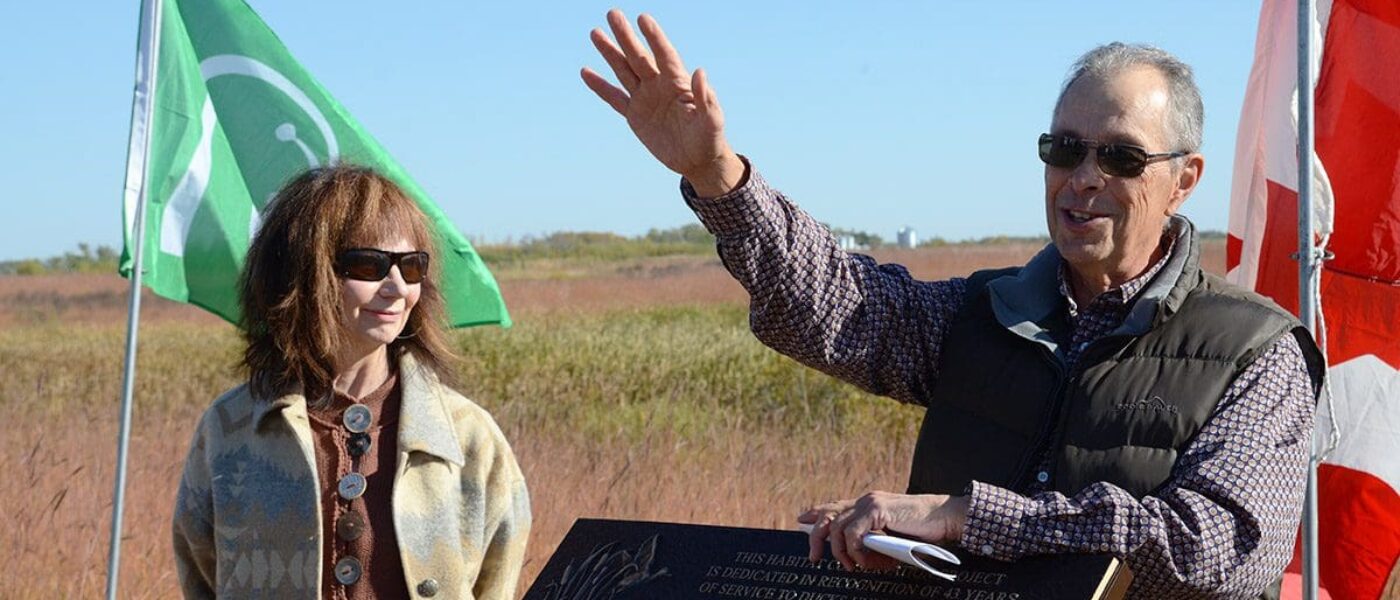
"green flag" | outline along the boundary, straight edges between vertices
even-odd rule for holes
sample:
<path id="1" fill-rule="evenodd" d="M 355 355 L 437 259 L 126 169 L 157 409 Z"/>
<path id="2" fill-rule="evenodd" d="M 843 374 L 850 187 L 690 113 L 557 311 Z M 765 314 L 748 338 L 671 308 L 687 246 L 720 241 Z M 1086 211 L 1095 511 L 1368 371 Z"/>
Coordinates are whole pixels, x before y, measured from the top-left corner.
<path id="1" fill-rule="evenodd" d="M 123 276 L 132 276 L 134 211 L 144 177 L 147 200 L 142 255 L 144 283 L 164 298 L 196 304 L 235 324 L 239 313 L 236 283 L 250 240 L 270 199 L 285 182 L 307 168 L 342 162 L 372 167 L 398 183 L 429 217 L 435 230 L 449 320 L 452 325 L 511 324 L 496 282 L 464 236 L 389 154 L 296 62 L 276 36 L 242 0 L 157 0 L 161 5 L 155 36 L 143 26 L 140 49 L 157 54 L 154 93 L 149 90 L 149 73 L 139 72 L 128 161 L 124 215 L 125 243 L 120 270 Z"/>

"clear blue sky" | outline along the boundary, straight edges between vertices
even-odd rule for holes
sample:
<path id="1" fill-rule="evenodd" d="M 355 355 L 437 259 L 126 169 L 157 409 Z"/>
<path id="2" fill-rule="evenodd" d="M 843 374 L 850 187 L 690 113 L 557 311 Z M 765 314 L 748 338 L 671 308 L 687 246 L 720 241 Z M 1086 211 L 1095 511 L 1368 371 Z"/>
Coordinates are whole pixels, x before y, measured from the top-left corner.
<path id="1" fill-rule="evenodd" d="M 824 222 L 894 237 L 896 228 L 913 225 L 923 237 L 967 238 L 998 234 L 1042 234 L 1042 170 L 1032 140 L 1046 128 L 1056 92 L 1072 59 L 1096 44 L 1114 40 L 1148 42 L 1174 52 L 1195 67 L 1206 105 L 1206 177 L 1183 211 L 1205 229 L 1225 229 L 1234 138 L 1257 28 L 1258 1 L 1180 0 L 1168 3 L 987 1 L 929 2 L 629 2 L 619 5 L 633 17 L 643 10 L 657 17 L 691 68 L 705 66 L 725 108 L 730 141 L 775 184 Z M 677 179 L 648 156 L 621 119 L 583 87 L 577 73 L 584 64 L 606 71 L 587 38 L 611 4 L 576 1 L 521 3 L 250 0 L 302 64 L 376 136 L 468 235 L 495 240 L 561 230 L 612 231 L 629 235 L 694 222 L 676 191 Z M 57 255 L 83 242 L 117 246 L 139 1 L 19 2 L 6 7 L 7 30 L 0 43 L 6 66 L 0 77 L 0 163 L 7 186 L 7 218 L 0 220 L 0 260 Z"/>

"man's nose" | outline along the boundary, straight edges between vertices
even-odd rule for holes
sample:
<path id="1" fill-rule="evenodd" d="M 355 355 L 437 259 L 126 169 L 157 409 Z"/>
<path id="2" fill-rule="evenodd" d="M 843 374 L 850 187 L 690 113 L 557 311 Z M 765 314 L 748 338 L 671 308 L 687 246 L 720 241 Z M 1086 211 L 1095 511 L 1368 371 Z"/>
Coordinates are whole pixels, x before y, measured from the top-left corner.
<path id="1" fill-rule="evenodd" d="M 1075 192 L 1082 197 L 1086 195 L 1101 189 L 1105 183 L 1105 176 L 1098 164 L 1096 149 L 1091 149 L 1070 174 L 1070 183 Z"/>

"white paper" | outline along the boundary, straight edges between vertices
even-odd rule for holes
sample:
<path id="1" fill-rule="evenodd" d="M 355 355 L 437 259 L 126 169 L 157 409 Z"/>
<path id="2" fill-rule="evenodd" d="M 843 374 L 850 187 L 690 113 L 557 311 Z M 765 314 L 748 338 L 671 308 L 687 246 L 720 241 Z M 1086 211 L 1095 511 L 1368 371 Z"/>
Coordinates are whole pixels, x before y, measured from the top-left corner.
<path id="1" fill-rule="evenodd" d="M 863 538 L 865 547 L 909 565 L 920 568 L 933 575 L 951 581 L 956 580 L 956 575 L 938 570 L 929 564 L 925 559 L 935 559 L 954 564 L 959 566 L 961 560 L 949 551 L 934 544 L 881 534 L 868 533 Z M 798 524 L 801 530 L 807 533 L 812 532 L 813 524 Z"/>

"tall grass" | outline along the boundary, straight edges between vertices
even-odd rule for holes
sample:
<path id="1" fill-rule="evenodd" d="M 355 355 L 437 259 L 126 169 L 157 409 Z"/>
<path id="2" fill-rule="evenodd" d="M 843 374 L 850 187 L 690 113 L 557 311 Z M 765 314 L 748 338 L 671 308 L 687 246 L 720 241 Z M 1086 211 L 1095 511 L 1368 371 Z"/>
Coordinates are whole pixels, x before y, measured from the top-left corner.
<path id="1" fill-rule="evenodd" d="M 746 312 L 738 306 L 672 307 L 611 312 L 599 317 L 582 317 L 565 313 L 543 316 L 509 331 L 488 328 L 464 332 L 460 338 L 465 359 L 465 390 L 495 412 L 532 427 L 549 428 L 562 424 L 594 434 L 633 438 L 662 429 L 690 439 L 733 429 L 794 433 L 818 427 L 901 430 L 910 425 L 905 412 L 888 410 L 857 389 L 805 368 L 759 344 L 746 327 Z"/>
<path id="2" fill-rule="evenodd" d="M 918 411 L 872 397 L 800 366 L 760 346 L 747 331 L 743 309 L 732 306 L 630 309 L 599 314 L 554 313 L 525 320 L 511 330 L 485 328 L 457 333 L 464 392 L 494 413 L 514 446 L 531 486 L 536 521 L 523 585 L 530 582 L 574 519 L 583 516 L 655 519 L 771 527 L 786 526 L 801 505 L 854 493 L 877 483 L 892 488 L 901 486 Z M 90 597 L 103 587 L 123 331 L 117 326 L 63 326 L 43 323 L 0 329 L 0 410 L 16 422 L 4 429 L 3 460 L 19 467 L 20 479 L 0 489 L 0 545 L 0 598 Z M 142 329 L 122 578 L 127 597 L 168 597 L 176 592 L 169 543 L 170 506 L 194 419 L 215 395 L 236 383 L 237 338 L 229 326 L 167 322 Z"/>

